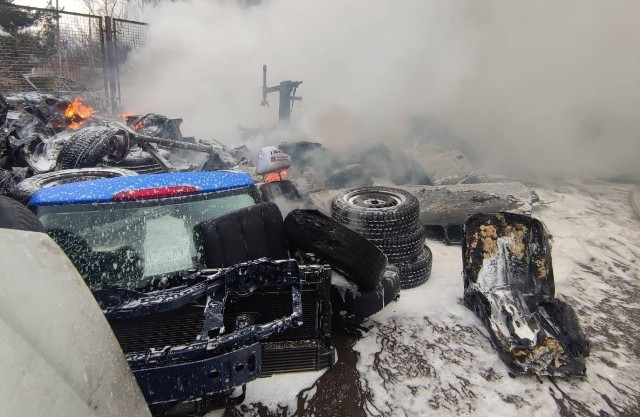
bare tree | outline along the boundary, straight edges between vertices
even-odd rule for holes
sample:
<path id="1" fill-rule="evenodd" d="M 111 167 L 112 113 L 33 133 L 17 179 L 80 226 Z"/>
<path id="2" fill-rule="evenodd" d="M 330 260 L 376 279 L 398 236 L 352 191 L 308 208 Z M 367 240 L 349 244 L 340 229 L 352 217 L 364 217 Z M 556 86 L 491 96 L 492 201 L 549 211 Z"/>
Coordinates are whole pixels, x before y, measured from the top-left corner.
<path id="1" fill-rule="evenodd" d="M 90 14 L 97 15 L 122 18 L 125 15 L 127 3 L 127 0 L 82 0 L 82 1 L 88 10 Z"/>

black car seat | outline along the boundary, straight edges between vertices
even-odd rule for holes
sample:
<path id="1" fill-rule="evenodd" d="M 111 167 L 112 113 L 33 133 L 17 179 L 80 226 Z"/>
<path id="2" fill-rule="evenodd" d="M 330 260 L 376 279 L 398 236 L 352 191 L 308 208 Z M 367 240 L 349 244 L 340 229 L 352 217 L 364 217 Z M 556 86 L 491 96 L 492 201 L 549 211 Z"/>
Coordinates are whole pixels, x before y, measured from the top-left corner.
<path id="1" fill-rule="evenodd" d="M 238 263 L 258 259 L 264 257 L 275 259 L 288 259 L 289 257 L 281 212 L 275 203 L 261 203 L 225 214 L 216 218 L 206 220 L 196 225 L 194 232 L 202 246 L 205 265 L 211 268 L 228 267 Z"/>

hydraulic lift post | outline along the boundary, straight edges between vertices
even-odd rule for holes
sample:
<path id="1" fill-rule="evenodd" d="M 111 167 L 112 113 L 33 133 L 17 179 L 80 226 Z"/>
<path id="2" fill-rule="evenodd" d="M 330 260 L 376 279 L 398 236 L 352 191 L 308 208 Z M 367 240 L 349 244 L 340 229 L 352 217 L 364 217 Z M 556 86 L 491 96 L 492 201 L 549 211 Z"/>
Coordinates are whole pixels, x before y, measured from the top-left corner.
<path id="1" fill-rule="evenodd" d="M 283 81 L 277 86 L 271 87 L 267 87 L 266 76 L 267 70 L 267 66 L 263 64 L 263 100 L 261 104 L 263 106 L 269 106 L 267 99 L 267 93 L 279 92 L 279 120 L 281 126 L 289 126 L 290 122 L 291 108 L 294 102 L 302 100 L 302 97 L 294 96 L 298 87 L 303 81 Z"/>

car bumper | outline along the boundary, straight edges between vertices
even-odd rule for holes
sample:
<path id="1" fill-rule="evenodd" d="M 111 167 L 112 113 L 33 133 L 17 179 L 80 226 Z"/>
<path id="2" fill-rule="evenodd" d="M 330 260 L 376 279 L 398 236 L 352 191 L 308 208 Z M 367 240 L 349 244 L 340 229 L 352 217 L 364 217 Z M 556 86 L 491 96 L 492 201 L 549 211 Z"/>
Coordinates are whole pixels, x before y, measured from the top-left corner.
<path id="1" fill-rule="evenodd" d="M 254 344 L 226 353 L 212 357 L 180 363 L 171 363 L 157 364 L 152 367 L 132 370 L 148 403 L 153 404 L 169 402 L 195 400 L 211 394 L 223 394 L 231 391 L 235 387 L 247 383 L 261 376 L 262 360 L 261 343 Z"/>

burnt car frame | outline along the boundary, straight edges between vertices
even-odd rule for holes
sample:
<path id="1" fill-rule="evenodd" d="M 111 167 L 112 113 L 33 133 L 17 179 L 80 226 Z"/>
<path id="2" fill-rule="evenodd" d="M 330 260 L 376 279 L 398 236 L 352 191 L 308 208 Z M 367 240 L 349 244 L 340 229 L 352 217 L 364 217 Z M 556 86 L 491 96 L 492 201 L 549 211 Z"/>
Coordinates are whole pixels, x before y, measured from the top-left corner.
<path id="1" fill-rule="evenodd" d="M 316 370 L 332 365 L 336 353 L 331 343 L 331 306 L 329 299 L 331 268 L 323 265 L 300 265 L 288 256 L 280 212 L 273 203 L 261 203 L 258 190 L 248 174 L 228 171 L 141 175 L 79 182 L 41 189 L 34 194 L 29 203 L 50 235 L 68 255 L 91 289 L 112 327 L 148 403 L 154 414 L 201 413 L 215 407 L 243 401 L 246 383 L 261 376 L 300 370 Z M 217 233 L 241 223 L 243 231 L 237 243 L 227 239 L 221 242 Z M 229 247 L 235 258 L 215 252 L 218 244 Z M 255 242 L 279 241 L 277 252 L 270 245 L 255 246 Z M 253 249 L 243 254 L 238 245 Z"/>

